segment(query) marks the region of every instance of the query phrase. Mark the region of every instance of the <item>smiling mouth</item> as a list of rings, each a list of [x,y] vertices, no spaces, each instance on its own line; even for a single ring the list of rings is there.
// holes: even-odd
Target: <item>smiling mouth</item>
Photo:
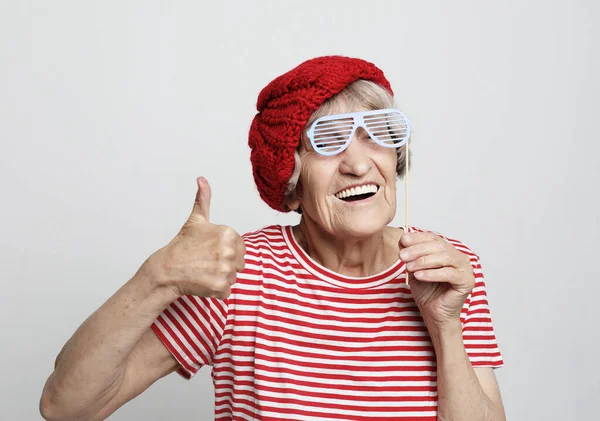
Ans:
[[[346,202],[353,202],[366,199],[376,194],[374,193],[368,193],[364,194],[361,194],[354,196],[346,198],[340,199]]]
[[[355,187],[343,190],[335,194],[335,197],[345,202],[354,202],[367,199],[375,195],[379,189],[379,186],[374,184],[370,184],[368,185],[364,185],[359,187]]]

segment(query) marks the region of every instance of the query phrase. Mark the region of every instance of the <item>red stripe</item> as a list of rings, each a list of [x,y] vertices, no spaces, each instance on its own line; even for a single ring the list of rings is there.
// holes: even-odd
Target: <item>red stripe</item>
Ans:
[[[320,292],[325,292],[333,294],[340,294],[340,288],[331,284],[321,282],[316,285],[314,283],[315,279],[314,275],[297,271],[303,269],[298,267],[296,271],[291,270],[283,271],[277,266],[267,263],[262,263],[263,268],[262,272],[255,271],[245,271],[240,273],[237,282],[241,284],[248,282],[252,285],[256,285],[257,280],[250,279],[246,279],[246,273],[256,276],[264,274],[269,277],[261,282],[271,288],[283,288],[272,281],[283,283],[293,288],[293,291],[301,291],[314,296]],[[355,291],[356,295],[379,294],[391,293],[400,294],[410,294],[410,289],[404,286],[405,280],[404,276],[401,272],[400,276],[385,283],[375,288],[359,290]],[[266,269],[272,270],[266,274]],[[317,296],[322,298],[321,294]]]
[[[420,406],[407,406],[403,407],[378,405],[378,403],[371,406],[343,405],[331,403],[325,404],[313,401],[308,402],[297,399],[285,398],[272,398],[262,395],[257,396],[256,394],[249,391],[243,391],[239,390],[235,396],[224,396],[220,393],[217,397],[223,397],[226,401],[230,401],[236,404],[243,404],[257,408],[256,401],[260,402],[260,409],[263,411],[269,411],[282,414],[292,414],[302,416],[320,417],[324,418],[355,419],[373,420],[372,414],[375,409],[379,415],[383,415],[390,412],[428,412],[437,410],[435,404]],[[364,416],[348,415],[337,413],[335,411],[327,412],[317,409],[326,408],[336,410],[351,410],[364,412]],[[280,404],[293,404],[302,405],[308,408],[316,408],[315,410],[311,410],[291,408],[285,408]],[[267,405],[262,402],[271,402],[275,404],[274,406]],[[236,410],[242,408],[236,406]],[[247,399],[240,396],[247,396]],[[424,418],[417,418],[421,420]]]
[[[232,358],[224,355],[219,360],[219,364],[223,364],[227,363],[241,367],[256,367],[257,361],[273,363],[279,368],[279,363],[292,365],[296,365],[303,368],[330,370],[343,370],[347,371],[358,370],[362,367],[358,364],[350,364],[342,357],[338,357],[340,363],[333,360],[329,362],[307,362],[303,361],[301,362],[294,359],[281,356],[271,356],[264,354],[259,354],[255,360],[250,360],[244,361],[237,358],[243,356],[236,353],[236,358]],[[402,371],[407,372],[431,371],[435,356],[399,356],[394,359],[394,362],[384,366],[371,366],[362,370],[375,373],[396,372]],[[423,363],[423,365],[402,365],[403,362],[412,362]],[[330,373],[326,374],[332,378],[337,378],[338,374]]]
[[[249,357],[254,356],[261,351],[286,354],[294,357],[315,358],[340,358],[335,356],[325,355],[321,352],[312,352],[312,348],[301,351],[278,345],[269,345],[251,340],[246,341],[240,340],[234,340],[229,337],[223,339],[222,345],[223,351],[214,359],[214,364],[218,364],[222,358],[231,357],[231,347],[236,347],[234,355],[241,357]],[[374,354],[360,355],[355,355],[356,348],[348,349],[346,347],[347,352],[343,357],[346,362],[353,361],[360,362],[364,361],[377,362],[390,361],[390,356],[375,355],[376,352],[383,353],[387,352],[393,354],[398,351],[396,347],[391,346],[385,347],[379,347],[370,347],[367,349],[361,348],[360,351],[369,351]],[[402,349],[405,353],[414,352],[434,352],[433,346],[406,345]],[[249,347],[253,351],[240,351],[241,347]]]
[[[359,323],[363,323],[367,326],[359,327],[352,327],[353,332],[362,333],[370,333],[379,332],[385,330],[398,330],[402,328],[398,323],[407,322],[424,322],[420,316],[387,316],[371,319],[359,319]],[[347,332],[349,328],[348,326],[341,326],[324,323],[316,323],[299,320],[282,316],[276,316],[265,312],[259,309],[258,311],[253,311],[239,310],[235,311],[235,316],[244,316],[253,317],[259,314],[262,319],[287,323],[292,325],[296,325],[302,328],[309,328]],[[240,321],[235,323],[238,326],[251,326],[255,323],[252,321]],[[334,317],[325,317],[321,320],[325,322],[334,320]],[[349,322],[348,318],[342,322]],[[396,323],[396,325],[390,325],[390,323]],[[288,312],[290,315],[295,313]],[[384,322],[388,325],[383,326]]]
[[[333,311],[350,313],[354,315],[367,314],[384,314],[392,311],[397,312],[412,312],[416,311],[416,304],[412,301],[403,301],[409,299],[397,299],[398,304],[409,303],[413,304],[410,306],[399,307],[391,309],[383,307],[381,308],[356,308],[350,309],[339,307],[335,307],[325,302],[319,305],[283,296],[277,296],[273,294],[263,292],[261,295],[262,299],[271,300],[277,303],[300,305],[324,313],[328,311]],[[297,310],[291,308],[289,309],[277,304],[264,303],[261,299],[260,305],[262,308],[275,310],[276,309],[292,312]],[[235,301],[237,304],[256,305],[256,300],[251,301],[239,299]],[[301,313],[313,317],[319,317],[319,315],[314,313],[303,312]],[[338,317],[336,316],[331,316],[327,315],[327,317]]]
[[[277,367],[277,371],[274,371],[272,365],[265,365],[258,363],[254,366],[255,369],[278,374],[289,374],[315,381],[319,379],[326,380],[334,379],[339,381],[344,380],[351,382],[372,382],[376,380],[372,377],[361,375],[338,374],[332,375],[324,373],[308,373],[300,367],[297,369],[292,369],[285,367]],[[417,371],[428,371],[432,374],[426,375],[413,376],[403,375],[397,375],[384,377],[386,382],[423,382],[428,381],[435,382],[436,376],[436,371],[430,367],[426,369],[421,369]],[[233,376],[246,375],[253,373],[248,371],[237,370],[235,365],[234,368],[222,366],[218,373],[215,373],[215,379],[219,379],[223,373],[231,373]],[[260,373],[254,373],[255,378],[259,378]],[[287,378],[283,377],[282,381],[287,381]]]

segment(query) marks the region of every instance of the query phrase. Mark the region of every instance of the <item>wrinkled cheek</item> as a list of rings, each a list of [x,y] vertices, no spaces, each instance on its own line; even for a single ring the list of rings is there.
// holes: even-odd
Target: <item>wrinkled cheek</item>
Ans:
[[[387,201],[389,205],[392,210],[395,210],[396,206],[396,193],[393,191],[392,190],[389,194],[388,200]]]
[[[395,191],[390,189],[387,194],[386,197],[387,200],[390,205],[395,205],[396,201],[396,193]]]
[[[345,215],[345,213],[340,210],[342,209],[336,209],[333,209],[331,213],[331,217],[332,221],[341,222]]]
[[[340,212],[327,203],[323,203],[318,207],[319,214],[319,218],[322,222],[323,226],[329,228],[331,231],[336,225],[336,223],[340,221]]]

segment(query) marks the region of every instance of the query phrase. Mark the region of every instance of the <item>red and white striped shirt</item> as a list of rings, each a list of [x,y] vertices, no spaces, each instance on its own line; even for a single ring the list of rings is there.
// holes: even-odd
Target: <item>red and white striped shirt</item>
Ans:
[[[212,365],[215,394],[215,420],[371,420],[376,419],[435,420],[437,411],[436,360],[430,337],[405,281],[405,265],[400,260],[382,273],[364,278],[352,278],[332,272],[311,259],[294,239],[291,226],[273,226],[243,236],[246,246],[245,269],[241,272],[228,300],[189,296],[181,297],[170,305],[155,321],[152,328],[180,363],[179,373],[189,379],[204,365]],[[491,320],[484,281],[478,256],[459,241],[445,238],[461,251],[469,255],[476,279],[475,287],[466,302],[461,315],[465,348],[473,366],[499,367],[503,364]],[[409,232],[424,230],[409,226]]]

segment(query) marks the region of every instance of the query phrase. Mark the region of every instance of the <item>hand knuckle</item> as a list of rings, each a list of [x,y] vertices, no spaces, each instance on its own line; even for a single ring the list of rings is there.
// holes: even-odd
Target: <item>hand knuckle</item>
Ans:
[[[228,235],[227,232],[229,228],[228,226],[224,225],[217,225],[217,230],[219,237],[219,238],[222,242],[227,236]]]
[[[230,244],[235,244],[236,237],[238,236],[237,232],[232,228],[228,226],[224,226],[224,227],[222,231],[222,239],[226,242]]]
[[[219,274],[226,276],[227,275],[231,272],[231,269],[232,265],[228,262],[224,261],[219,263]]]
[[[444,262],[443,262],[445,266],[452,266],[453,262],[453,259],[451,255],[447,253],[444,256]]]
[[[224,279],[220,278],[222,279],[215,280],[212,285],[211,291],[213,295],[221,292],[228,287],[228,284]]]
[[[229,283],[226,281],[220,281],[219,283],[219,287],[218,289],[214,291],[214,297],[220,299],[225,299],[230,295],[231,291]]]
[[[225,246],[222,247],[221,255],[223,259],[230,260],[234,258],[235,256],[235,251],[233,247],[225,245]]]

